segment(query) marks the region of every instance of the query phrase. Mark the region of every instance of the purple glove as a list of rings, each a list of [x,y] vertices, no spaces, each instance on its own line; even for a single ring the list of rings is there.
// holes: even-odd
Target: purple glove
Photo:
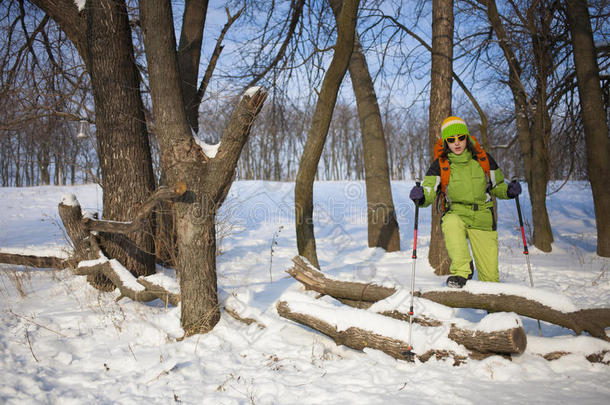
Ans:
[[[417,205],[422,205],[425,200],[423,187],[416,185],[411,189],[409,197]]]
[[[521,194],[522,190],[520,183],[515,180],[513,180],[508,184],[507,195],[510,198],[514,198]]]

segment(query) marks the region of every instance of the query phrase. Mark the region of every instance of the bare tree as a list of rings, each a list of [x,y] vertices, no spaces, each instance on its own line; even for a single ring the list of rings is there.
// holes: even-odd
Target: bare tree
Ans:
[[[518,45],[511,41],[497,8],[495,0],[480,0],[485,7],[487,16],[508,64],[508,84],[513,96],[518,137],[525,166],[526,179],[532,205],[532,219],[534,231],[533,244],[539,249],[545,252],[550,252],[552,248],[553,237],[545,201],[549,176],[549,160],[547,143],[550,132],[550,121],[546,101],[548,75],[552,72],[549,68],[549,46],[553,46],[548,37],[549,12],[552,16],[552,10],[547,8],[545,4],[534,1],[525,13],[524,22],[528,28],[532,44],[534,60],[536,71],[536,93],[534,97],[535,109],[531,104],[522,81],[523,68],[514,48]],[[539,20],[542,26],[538,25]]]
[[[355,33],[355,41],[349,67],[349,71],[358,108],[363,149],[366,186],[368,234],[368,247],[380,247],[390,252],[400,250],[400,235],[393,202],[389,174],[388,157],[380,111],[372,79],[358,35]],[[335,17],[338,18],[343,0],[330,0]]]
[[[587,171],[593,194],[597,231],[597,254],[606,257],[610,257],[610,213],[608,209],[610,205],[610,150],[610,142],[608,138],[608,126],[602,98],[599,70],[588,9],[588,2],[584,0],[565,0],[566,8],[573,48],[573,54],[582,110],[587,153]]]
[[[333,58],[325,74],[323,82],[307,139],[300,161],[295,186],[295,213],[297,244],[299,254],[304,256],[314,265],[319,268],[319,264],[317,256],[313,220],[313,185],[323,147],[326,139],[336,100],[338,91],[349,64],[354,42],[359,0],[345,0],[337,22],[337,41],[335,45]]]

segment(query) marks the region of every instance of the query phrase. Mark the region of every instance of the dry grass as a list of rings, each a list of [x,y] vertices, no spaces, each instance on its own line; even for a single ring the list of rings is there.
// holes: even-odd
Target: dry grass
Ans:
[[[2,284],[2,293],[7,294],[10,288],[18,292],[19,296],[24,299],[27,295],[28,291],[31,287],[31,272],[27,267],[19,266],[13,266],[9,267],[3,265],[0,269]]]

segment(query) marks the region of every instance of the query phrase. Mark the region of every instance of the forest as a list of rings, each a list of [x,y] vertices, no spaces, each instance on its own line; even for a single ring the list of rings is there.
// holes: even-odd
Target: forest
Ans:
[[[83,218],[76,202],[63,200],[58,210],[75,249],[71,260],[97,289],[110,291],[121,284],[109,263],[116,258],[135,277],[153,274],[155,262],[175,267],[180,283],[181,323],[187,336],[211,330],[220,318],[216,277],[216,217],[235,180],[269,180],[294,182],[297,252],[319,269],[314,232],[313,184],[317,180],[365,180],[369,245],[392,252],[401,248],[390,180],[421,179],[429,164],[442,120],[451,115],[462,116],[485,149],[496,157],[507,178],[519,179],[527,186],[532,208],[532,246],[549,253],[554,239],[545,200],[562,187],[561,181],[584,180],[590,183],[594,203],[598,256],[610,257],[610,144],[608,133],[610,94],[610,6],[607,1],[487,0],[375,1],[342,0],[269,2],[256,0],[213,2],[206,0],[168,1],[4,0],[0,17],[2,36],[0,107],[0,183],[5,187],[99,183],[103,191],[103,218]],[[433,226],[428,260],[438,274],[448,274],[448,257]],[[148,291],[152,300],[162,293]],[[102,255],[106,262],[91,263]],[[146,299],[123,290],[132,298]]]

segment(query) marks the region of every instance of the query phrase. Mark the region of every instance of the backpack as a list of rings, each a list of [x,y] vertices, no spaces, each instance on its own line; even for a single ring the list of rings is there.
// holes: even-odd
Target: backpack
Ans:
[[[449,159],[441,157],[444,147],[442,137],[436,143],[434,147],[434,158],[438,160],[440,168],[440,183],[438,193],[439,201],[437,201],[437,208],[439,204],[442,212],[444,212],[445,208],[447,188],[450,177],[450,166]],[[490,174],[490,164],[485,151],[483,150],[475,136],[469,135],[472,144],[473,144],[475,152],[473,157],[479,164],[483,170],[489,184]]]

